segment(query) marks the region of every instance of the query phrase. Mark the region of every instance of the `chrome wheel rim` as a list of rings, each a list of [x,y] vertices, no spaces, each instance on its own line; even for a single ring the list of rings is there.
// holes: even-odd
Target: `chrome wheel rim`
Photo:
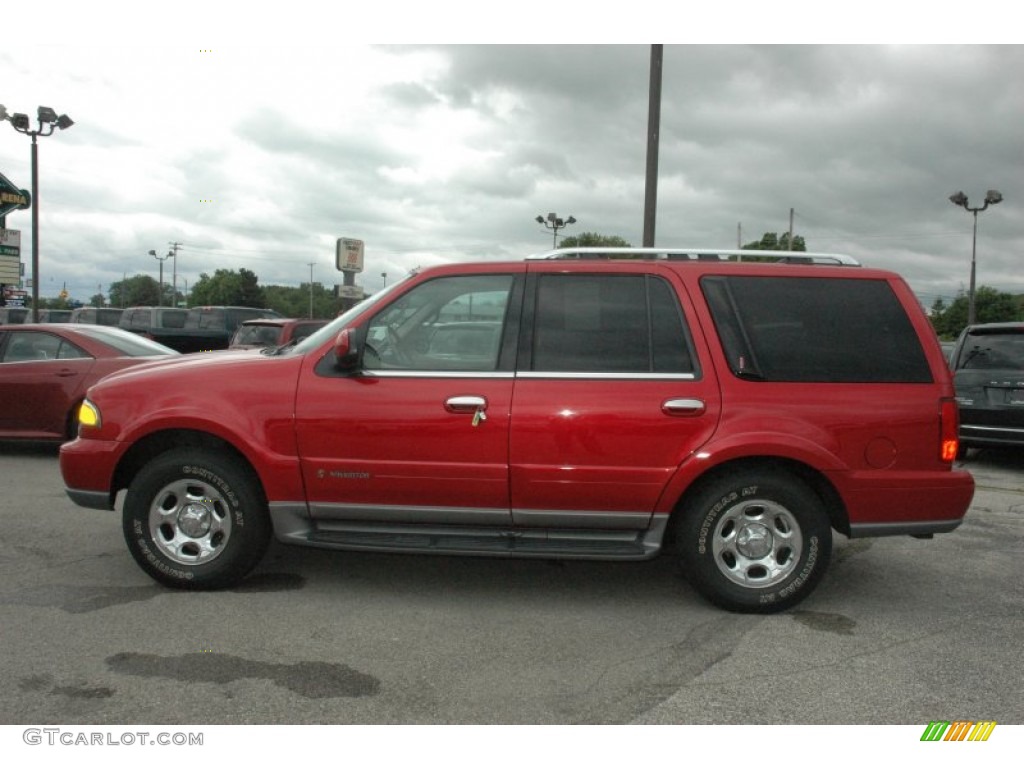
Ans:
[[[783,505],[764,499],[742,500],[725,511],[715,526],[712,549],[716,565],[722,574],[737,585],[756,588],[773,587],[784,581],[796,568],[803,545],[803,540],[799,524],[793,514]]]
[[[222,495],[209,484],[190,479],[181,479],[165,485],[154,497],[149,513],[149,532],[154,543],[162,554],[176,563],[184,565],[200,565],[213,561],[223,552],[232,532],[230,509]]]

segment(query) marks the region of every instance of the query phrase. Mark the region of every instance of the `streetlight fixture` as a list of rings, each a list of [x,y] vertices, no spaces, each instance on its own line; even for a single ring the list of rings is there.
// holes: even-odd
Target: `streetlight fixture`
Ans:
[[[164,256],[158,256],[155,250],[150,250],[148,253],[159,261],[159,281],[158,302],[158,306],[162,306],[163,290],[163,262],[175,255],[171,252],[170,252]]]
[[[557,248],[557,241],[558,231],[571,224],[575,224],[577,220],[571,215],[566,219],[559,218],[556,213],[552,212],[545,217],[538,215],[535,220],[546,228],[552,230],[553,234],[553,248]]]
[[[976,318],[975,293],[977,221],[978,213],[985,210],[991,205],[1000,203],[1004,198],[998,190],[988,190],[983,205],[979,207],[970,208],[967,196],[961,190],[948,198],[954,204],[965,209],[973,214],[972,258],[971,263],[969,293],[968,320],[969,325],[975,324]]]
[[[16,131],[31,137],[31,165],[32,187],[31,193],[32,223],[32,322],[38,322],[39,261],[38,211],[39,207],[38,184],[38,159],[37,136],[50,136],[56,129],[65,130],[75,123],[65,114],[58,115],[52,108],[40,106],[37,110],[38,129],[31,130],[29,115],[22,113],[9,114],[4,106],[0,104],[0,121],[9,120]]]

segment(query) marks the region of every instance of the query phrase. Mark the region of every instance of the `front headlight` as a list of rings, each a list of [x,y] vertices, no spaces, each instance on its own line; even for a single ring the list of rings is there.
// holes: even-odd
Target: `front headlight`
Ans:
[[[100,411],[98,407],[88,399],[84,399],[79,408],[78,413],[79,435],[83,428],[99,429],[102,425],[102,421]]]

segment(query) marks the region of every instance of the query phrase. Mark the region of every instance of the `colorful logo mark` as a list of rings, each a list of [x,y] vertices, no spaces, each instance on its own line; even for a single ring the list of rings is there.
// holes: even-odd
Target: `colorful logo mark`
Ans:
[[[995,721],[931,721],[926,728],[920,740],[925,741],[987,741],[992,732],[997,724]]]

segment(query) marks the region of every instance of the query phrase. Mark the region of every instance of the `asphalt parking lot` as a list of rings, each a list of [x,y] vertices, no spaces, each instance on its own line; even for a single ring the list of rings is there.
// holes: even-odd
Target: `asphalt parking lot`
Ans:
[[[849,541],[837,535],[834,562],[819,589],[795,612],[769,617],[732,615],[709,606],[680,578],[667,558],[639,564],[491,560],[321,552],[274,545],[255,573],[239,588],[218,593],[184,594],[155,585],[135,566],[124,545],[117,513],[79,509],[65,497],[54,448],[0,443],[0,601],[2,609],[0,724],[468,723],[924,724],[940,718],[1024,723],[1024,695],[1020,686],[1021,638],[1024,634],[1024,451],[976,452],[965,460],[979,484],[974,504],[962,528],[927,542],[908,538]]]

